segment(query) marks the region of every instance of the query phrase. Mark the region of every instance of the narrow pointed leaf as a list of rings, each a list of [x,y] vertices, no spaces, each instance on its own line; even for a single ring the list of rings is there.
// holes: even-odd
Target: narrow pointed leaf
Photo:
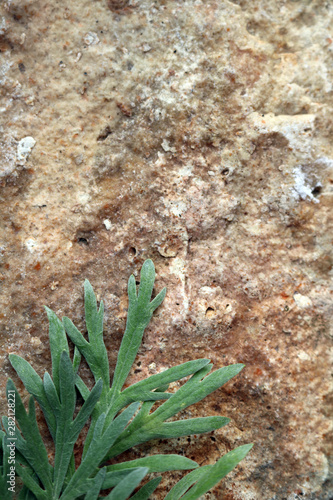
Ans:
[[[91,487],[90,488],[87,492],[84,498],[84,500],[98,500],[99,494],[102,488],[102,486],[105,476],[106,472],[104,468],[99,471],[97,475],[93,478]]]
[[[163,301],[166,295],[166,288],[163,288],[161,292],[151,301],[150,306],[151,314],[160,306]]]
[[[148,472],[148,468],[138,468],[132,472],[115,487],[112,491],[106,498],[108,500],[127,500],[129,496],[139,484]]]
[[[113,421],[104,430],[105,422],[105,414],[102,414],[98,419],[95,426],[93,436],[86,453],[80,465],[73,475],[60,500],[71,500],[76,497],[86,493],[86,485],[83,480],[96,472],[98,464],[101,463],[107,452],[133,416],[140,404],[137,403],[132,405],[125,410]]]
[[[0,430],[0,439],[1,443],[0,448],[1,448],[0,453],[2,453],[2,463],[0,460],[0,492],[2,492],[3,500],[12,500],[14,494],[8,489],[12,486],[7,482],[9,479],[9,471],[10,465],[9,460],[9,453],[10,447],[9,449],[10,440],[3,431]],[[15,485],[14,488],[15,491]]]
[[[10,354],[9,359],[13,367],[22,381],[28,392],[35,397],[41,408],[45,417],[48,427],[53,438],[55,437],[56,427],[56,423],[54,413],[45,393],[43,382],[42,380],[28,362],[19,356],[14,354]]]
[[[169,384],[173,382],[181,379],[198,371],[202,368],[210,363],[210,360],[206,359],[200,359],[198,360],[190,361],[174,367],[170,368],[159,374],[153,375],[147,378],[134,384],[126,389],[122,392],[120,397],[134,397],[131,395],[135,395],[137,391],[143,390],[146,391],[151,391],[158,388],[163,385]]]
[[[77,374],[81,360],[81,354],[78,348],[75,345],[73,360],[73,365],[74,373]]]
[[[101,301],[99,311],[97,308],[97,303],[95,294],[91,285],[89,281],[85,280],[84,284],[85,298],[85,317],[88,334],[89,342],[96,341],[103,335],[103,320],[104,308],[103,303]]]
[[[162,477],[158,477],[151,480],[147,483],[136,493],[132,496],[131,496],[130,500],[149,500],[150,496],[156,489],[162,479]]]
[[[51,355],[52,363],[52,375],[53,381],[58,393],[59,393],[59,380],[60,360],[62,351],[66,351],[69,356],[69,350],[67,338],[63,324],[52,310],[45,306],[49,322],[49,338]]]
[[[43,489],[39,486],[26,467],[21,466],[17,461],[16,466],[16,470],[26,487],[34,494],[37,499],[38,500],[49,500],[48,492]]]
[[[141,467],[146,467],[149,469],[149,473],[158,472],[162,472],[174,470],[185,470],[192,469],[198,467],[198,465],[196,462],[185,457],[173,454],[169,454],[165,455],[154,455],[134,460],[112,465],[106,467],[107,472],[116,471],[132,468]]]
[[[123,470],[107,472],[103,483],[102,489],[107,489],[115,487],[115,486],[130,474],[134,469],[132,468],[128,468],[130,469],[123,469]]]
[[[53,409],[54,414],[56,415],[59,413],[61,404],[60,403],[59,396],[55,386],[52,379],[48,372],[45,372],[44,377],[44,381],[43,379],[45,393],[48,401],[50,405]]]
[[[244,365],[240,364],[236,364],[225,367],[219,369],[206,376],[203,380],[199,381],[197,380],[200,376],[201,370],[195,373],[191,379],[185,384],[164,403],[158,408],[154,414],[155,416],[163,419],[163,421],[173,416],[180,411],[191,405],[196,403],[219,388],[236,375],[243,369]]]
[[[172,422],[163,423],[160,430],[157,429],[155,432],[160,434],[164,438],[172,438],[190,435],[210,432],[218,429],[226,425],[230,422],[230,419],[225,417],[200,417],[202,418],[197,418],[181,420]]]
[[[140,284],[137,297],[133,285],[134,278],[130,278],[128,284],[129,306],[126,327],[118,355],[114,377],[111,389],[111,395],[110,404],[112,404],[115,397],[119,395],[121,389],[125,382],[136,356],[142,340],[143,333],[152,316],[154,309],[151,305],[150,300],[154,286],[155,274],[154,263],[150,260],[146,260],[142,267],[141,274]],[[164,297],[165,293],[164,291],[160,297],[155,304],[160,304]]]
[[[16,446],[18,450],[36,473],[45,488],[46,492],[50,493],[52,489],[51,477],[47,453],[38,428],[35,412],[35,406],[32,396],[29,401],[29,413],[26,412],[20,396],[13,382],[9,378],[7,385],[7,394],[9,389],[15,392],[15,414],[20,430],[16,429]],[[8,419],[3,419],[7,434],[9,435],[8,428]]]
[[[169,492],[166,496],[164,500],[179,500],[187,490],[201,478],[206,474],[208,474],[211,469],[214,465],[207,465],[198,468],[189,473],[180,480],[176,484]]]
[[[248,444],[239,447],[231,451],[222,457],[217,463],[213,465],[208,474],[206,474],[198,480],[198,481],[182,498],[182,500],[196,500],[198,499],[212,488],[232,470],[236,467],[239,463],[249,452],[254,444]]]
[[[72,431],[73,439],[76,440],[79,434],[93,410],[99,399],[102,389],[103,383],[101,379],[100,379],[93,388],[74,421],[72,425]]]

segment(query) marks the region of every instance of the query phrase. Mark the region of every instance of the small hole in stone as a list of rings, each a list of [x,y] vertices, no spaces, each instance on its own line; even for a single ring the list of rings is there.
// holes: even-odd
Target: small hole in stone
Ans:
[[[315,196],[319,195],[322,191],[322,186],[319,185],[317,186],[312,190],[312,194]]]
[[[130,246],[129,251],[130,255],[135,256],[137,252],[136,249],[137,248],[131,247]]]
[[[230,169],[226,168],[222,170],[222,175],[228,175],[229,174],[229,170]]]
[[[87,239],[82,237],[81,236],[78,240],[79,245],[80,244],[89,245],[89,243]]]
[[[208,307],[206,310],[206,314],[205,314],[207,318],[211,318],[213,315],[214,317],[215,311],[212,307]]]

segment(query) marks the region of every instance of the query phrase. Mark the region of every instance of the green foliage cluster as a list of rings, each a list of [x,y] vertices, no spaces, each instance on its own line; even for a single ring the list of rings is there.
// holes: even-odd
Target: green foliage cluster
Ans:
[[[155,477],[134,492],[147,474],[169,471],[194,469],[176,484],[166,496],[165,500],[195,500],[208,491],[238,464],[250,450],[252,445],[241,446],[228,453],[214,464],[201,467],[195,462],[185,457],[171,454],[150,456],[135,460],[105,466],[106,461],[139,444],[157,438],[170,438],[213,431],[227,424],[230,419],[219,416],[170,421],[177,413],[207,396],[240,372],[244,365],[238,364],[224,367],[212,372],[212,365],[207,358],[190,361],[138,382],[122,390],[141,344],[143,333],[155,310],[162,302],[166,292],[165,288],[151,301],[155,277],[153,261],[147,260],[142,267],[140,284],[137,292],[134,276],[130,277],[128,285],[129,306],[126,328],[118,355],[116,367],[111,385],[108,358],[103,338],[103,302],[98,309],[95,295],[89,282],[85,280],[85,316],[88,341],[68,318],[59,319],[50,309],[46,308],[49,321],[49,334],[52,364],[52,376],[46,372],[42,380],[29,363],[19,356],[13,354],[9,356],[11,363],[30,394],[29,406],[27,412],[12,380],[8,379],[7,394],[15,395],[15,424],[8,416],[2,419],[3,429],[0,436],[2,451],[0,467],[0,491],[2,500],[12,500],[13,494],[8,487],[10,446],[15,436],[15,469],[23,484],[18,499],[23,500],[97,500],[103,490],[112,489],[105,498],[111,500],[147,500],[161,481],[161,477]],[[54,443],[55,455],[51,464],[36,421],[35,400],[39,403]],[[80,465],[75,466],[73,449],[81,431],[88,422],[89,426]],[[90,390],[78,373],[81,357],[85,358],[95,379],[95,386]],[[169,384],[189,376],[188,380],[174,393],[167,392]],[[82,395],[84,403],[76,415],[77,391]],[[67,335],[76,347],[71,360]],[[160,405],[154,410],[154,405],[158,400]]]

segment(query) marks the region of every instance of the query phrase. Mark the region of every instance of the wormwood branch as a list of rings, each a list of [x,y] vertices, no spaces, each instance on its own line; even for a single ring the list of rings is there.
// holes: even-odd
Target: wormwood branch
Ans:
[[[211,489],[247,455],[253,445],[243,445],[225,455],[215,464],[202,467],[186,457],[175,455],[154,455],[135,460],[103,466],[104,462],[141,443],[158,438],[170,438],[213,431],[226,425],[231,419],[219,416],[168,421],[175,415],[219,388],[242,370],[245,365],[235,364],[213,371],[209,359],[193,360],[171,368],[123,389],[141,343],[143,334],[154,312],[165,298],[165,288],[152,300],[155,275],[153,262],[148,260],[143,264],[138,291],[133,275],[129,278],[128,287],[129,304],[126,327],[118,355],[115,371],[111,384],[107,352],[103,338],[103,302],[98,306],[91,284],[86,280],[84,284],[87,340],[68,318],[58,319],[54,312],[47,308],[52,366],[52,376],[46,372],[42,380],[30,364],[18,355],[12,354],[8,358],[31,395],[27,412],[13,382],[9,378],[7,386],[8,400],[15,395],[15,425],[5,416],[2,421],[4,431],[0,430],[0,498],[12,500],[12,492],[7,483],[10,459],[8,450],[14,438],[16,447],[15,470],[24,484],[19,496],[19,500],[97,500],[101,491],[112,488],[106,499],[120,500],[130,498],[136,500],[147,500],[158,486],[161,477],[153,478],[132,495],[147,473],[194,469],[175,485],[165,498],[169,500],[195,500]],[[35,401],[40,405],[54,443],[55,455],[51,463],[37,424],[35,409]],[[87,423],[89,427],[80,464],[75,467],[73,451],[80,432]],[[86,360],[95,379],[95,386],[90,390],[78,374],[82,355]],[[191,376],[175,393],[168,393],[169,383]],[[77,390],[85,401],[75,418]],[[67,335],[75,345],[74,355],[71,361]],[[153,411],[156,400],[162,403]]]

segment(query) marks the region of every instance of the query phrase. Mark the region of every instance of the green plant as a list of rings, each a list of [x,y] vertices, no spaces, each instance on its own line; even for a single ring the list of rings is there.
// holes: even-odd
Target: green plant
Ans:
[[[15,441],[15,472],[24,483],[18,499],[33,500],[91,500],[98,499],[101,491],[113,488],[106,498],[112,500],[132,499],[137,500],[148,499],[160,482],[161,477],[152,479],[132,495],[146,474],[166,471],[195,469],[176,484],[166,496],[166,500],[195,500],[209,490],[239,463],[251,449],[252,444],[241,446],[223,456],[217,463],[201,467],[188,458],[176,455],[155,455],[121,463],[104,465],[106,461],[139,444],[155,438],[171,438],[215,430],[227,424],[231,420],[222,416],[169,421],[180,411],[201,400],[240,372],[244,365],[238,364],[221,368],[211,373],[212,365],[207,358],[190,361],[138,382],[122,390],[141,344],[143,333],[155,310],[162,302],[166,292],[165,288],[151,301],[156,271],[151,260],[146,260],[142,268],[140,284],[137,292],[134,276],[130,277],[128,285],[129,306],[126,328],[122,341],[111,386],[107,353],[103,339],[103,302],[98,309],[95,295],[89,282],[85,280],[85,316],[88,341],[67,317],[60,320],[50,309],[46,308],[49,321],[49,334],[53,376],[46,372],[43,381],[27,361],[14,353],[9,356],[10,361],[31,396],[28,413],[12,380],[7,382],[7,400],[15,402],[15,417],[4,417],[2,421],[5,432],[1,431],[2,460],[0,464],[0,491],[2,500],[12,499],[13,494],[7,484],[10,470],[10,445]],[[43,412],[54,445],[54,459],[51,464],[36,421],[35,400]],[[89,427],[80,464],[75,467],[73,450],[76,440],[88,421]],[[90,390],[78,373],[81,357],[85,358],[95,379],[95,386]],[[169,384],[189,376],[188,380],[174,393],[167,392]],[[75,417],[77,389],[85,402]],[[75,347],[72,361],[66,333]],[[152,409],[158,400],[159,407]]]

